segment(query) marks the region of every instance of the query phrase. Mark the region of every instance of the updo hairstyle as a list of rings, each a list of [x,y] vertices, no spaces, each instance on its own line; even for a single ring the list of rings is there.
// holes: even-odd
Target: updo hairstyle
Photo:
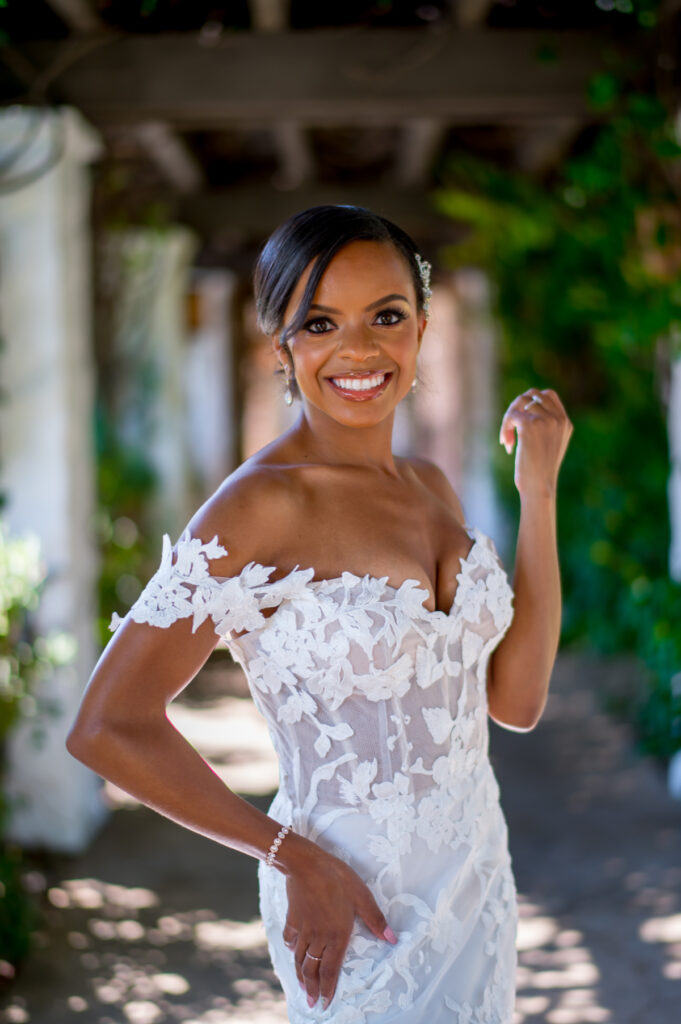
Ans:
[[[261,250],[254,272],[254,291],[258,329],[269,335],[280,333],[280,343],[291,358],[288,340],[305,324],[316,289],[327,267],[336,254],[349,243],[360,240],[391,243],[403,257],[410,269],[416,293],[418,312],[423,311],[425,297],[418,265],[415,259],[416,245],[407,233],[389,220],[365,208],[347,205],[321,205],[298,212],[276,228]],[[284,315],[292,294],[303,272],[312,260],[314,262],[302,299],[291,323],[284,330]],[[292,379],[290,385],[293,395],[298,395],[297,384]]]

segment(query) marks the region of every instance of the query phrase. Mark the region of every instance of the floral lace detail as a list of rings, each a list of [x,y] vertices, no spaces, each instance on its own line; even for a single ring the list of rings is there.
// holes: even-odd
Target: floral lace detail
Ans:
[[[192,633],[210,616],[219,635],[225,635],[233,631],[252,630],[261,627],[267,621],[259,609],[276,606],[284,599],[300,592],[314,574],[312,569],[301,571],[296,568],[283,579],[269,583],[268,579],[275,567],[268,567],[252,562],[245,566],[239,575],[225,579],[210,575],[208,560],[228,556],[228,551],[218,543],[216,536],[207,544],[185,532],[178,542],[174,559],[170,537],[164,534],[161,564],[129,612],[130,619],[166,629],[179,619],[192,618]],[[118,628],[122,620],[115,612],[110,623],[111,632]]]
[[[395,588],[384,578],[343,573],[336,579],[314,580],[314,569],[295,569],[280,580],[269,580],[274,568],[250,563],[234,578],[211,577],[209,561],[228,553],[215,539],[207,543],[184,534],[174,552],[165,537],[161,566],[129,613],[133,620],[166,628],[181,619],[191,619],[193,631],[209,618],[245,671],[254,701],[266,719],[280,762],[280,789],[269,812],[350,864],[365,880],[400,940],[395,947],[378,940],[357,920],[330,1010],[308,1007],[296,980],[292,954],[283,944],[286,903],[285,878],[276,871],[259,866],[261,907],[273,963],[285,990],[291,1024],[329,1021],[335,1024],[420,1024],[426,1016],[430,1024],[510,1024],[514,997],[516,902],[498,786],[488,759],[487,665],[513,618],[512,590],[491,539],[474,529],[474,543],[461,565],[450,611],[427,610],[428,591],[411,578]]]

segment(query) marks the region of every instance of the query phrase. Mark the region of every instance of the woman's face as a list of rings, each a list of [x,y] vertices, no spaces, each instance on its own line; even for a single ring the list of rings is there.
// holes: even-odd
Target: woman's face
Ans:
[[[417,314],[415,289],[409,267],[399,252],[389,243],[356,240],[343,248],[332,260],[321,278],[304,326],[288,340],[296,380],[304,402],[322,411],[337,421],[352,426],[369,426],[385,418],[408,393],[415,375],[417,354],[426,322],[424,313]],[[311,263],[301,275],[286,310],[284,324],[290,323],[298,307],[312,268]],[[283,366],[289,364],[287,354],[274,340]]]

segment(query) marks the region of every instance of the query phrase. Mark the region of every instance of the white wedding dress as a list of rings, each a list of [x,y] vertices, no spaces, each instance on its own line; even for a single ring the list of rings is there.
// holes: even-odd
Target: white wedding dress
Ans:
[[[209,560],[227,553],[216,539],[208,543],[183,534],[174,553],[166,536],[161,566],[129,613],[133,620],[167,628],[179,618],[193,618],[194,629],[209,617],[246,673],[254,701],[267,721],[280,764],[280,785],[269,814],[349,863],[367,883],[398,939],[396,946],[375,938],[357,918],[334,998],[326,1011],[309,1007],[294,972],[293,955],[281,939],[287,908],[285,877],[274,868],[259,863],[260,903],[273,965],[285,992],[291,1024],[445,1024],[511,1024],[515,989],[517,904],[499,791],[488,757],[486,676],[488,659],[513,620],[512,591],[492,540],[477,529],[466,528],[474,543],[462,563],[450,612],[426,610],[427,592],[413,579],[393,588],[385,578],[348,574],[329,580],[314,580],[314,569],[294,570],[280,580],[268,582],[275,569],[250,562],[237,577],[212,577]]]

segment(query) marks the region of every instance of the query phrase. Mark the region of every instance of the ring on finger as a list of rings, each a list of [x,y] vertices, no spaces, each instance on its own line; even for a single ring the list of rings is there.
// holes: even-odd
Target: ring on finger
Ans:
[[[534,403],[536,403],[543,406],[543,403],[540,397],[536,395],[532,395],[530,401],[523,407],[525,411],[531,407]]]
[[[307,957],[316,961],[320,961],[322,960],[322,956],[316,956],[308,951],[307,951],[305,955]]]

